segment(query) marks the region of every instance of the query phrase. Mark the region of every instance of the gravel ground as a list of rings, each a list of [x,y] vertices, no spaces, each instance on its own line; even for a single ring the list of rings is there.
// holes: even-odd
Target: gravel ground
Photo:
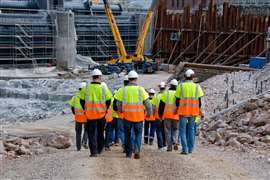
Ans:
[[[93,179],[97,180],[102,179],[195,179],[225,179],[232,179],[239,180],[256,179],[268,180],[270,165],[267,161],[268,153],[251,152],[247,153],[233,151],[214,146],[203,146],[198,143],[195,152],[191,155],[185,156],[181,155],[177,152],[167,153],[169,152],[160,152],[153,146],[143,145],[142,156],[141,160],[126,159],[122,153],[120,147],[113,147],[112,152],[105,152],[100,157],[94,158],[89,158],[89,150],[83,150],[80,152],[75,151],[74,145],[70,148],[66,150],[56,150],[49,154],[45,154],[37,156],[27,157],[23,157],[13,160],[2,160],[0,170],[0,179],[64,179]],[[24,123],[17,126],[3,126],[6,132],[12,134],[18,134],[33,133],[49,131],[64,131],[74,136],[74,124],[71,120],[71,115],[66,115],[29,123]]]

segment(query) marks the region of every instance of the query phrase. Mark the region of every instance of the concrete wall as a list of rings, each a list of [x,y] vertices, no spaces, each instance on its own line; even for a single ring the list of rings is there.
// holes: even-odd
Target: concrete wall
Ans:
[[[58,69],[68,69],[73,68],[75,67],[76,47],[76,43],[77,39],[74,21],[74,14],[71,12],[59,12],[57,13],[56,14],[56,20],[57,24],[56,29],[57,29],[56,44],[56,53],[57,65]]]

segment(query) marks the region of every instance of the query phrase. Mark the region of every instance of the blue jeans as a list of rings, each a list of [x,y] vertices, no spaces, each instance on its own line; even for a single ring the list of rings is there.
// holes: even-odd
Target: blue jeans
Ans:
[[[179,125],[179,131],[182,148],[182,152],[188,153],[192,153],[194,147],[195,137],[195,118],[193,117],[181,117]]]
[[[124,122],[125,136],[125,148],[126,156],[130,157],[132,154],[133,150],[132,143],[132,128],[134,132],[134,153],[140,153],[141,146],[142,132],[143,126],[143,122],[130,122],[125,120]]]
[[[118,136],[122,144],[124,144],[125,140],[124,142],[124,121],[122,119],[118,119],[118,124],[117,122],[118,128],[117,127],[118,131]]]
[[[148,143],[148,141],[153,142],[155,134],[156,128],[156,121],[145,121],[144,124],[144,139],[145,143]]]
[[[108,122],[110,123],[106,123],[105,136],[105,147],[108,147],[112,144],[113,138],[112,123],[113,122]]]
[[[162,121],[160,120],[156,120],[156,132],[157,138],[158,148],[163,148],[165,146],[163,140],[163,128]]]

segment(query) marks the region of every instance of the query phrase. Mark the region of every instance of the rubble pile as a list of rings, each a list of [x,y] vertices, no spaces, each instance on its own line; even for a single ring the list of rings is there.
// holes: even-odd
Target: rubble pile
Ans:
[[[71,145],[71,140],[67,135],[56,133],[52,133],[37,137],[9,137],[1,141],[0,142],[3,146],[4,150],[0,154],[2,154],[7,158],[11,159],[26,155],[30,156],[31,155],[36,155],[53,152],[57,149],[66,149],[70,147]]]
[[[253,148],[266,150],[270,150],[270,90],[258,96],[252,98],[248,100],[235,105],[216,114],[210,117],[208,122],[203,124],[201,127],[201,135],[202,143],[207,144],[214,144],[220,146],[227,146],[235,148],[244,150],[248,150]]]
[[[204,91],[205,95],[203,99],[204,101],[203,106],[204,104],[204,110],[207,116],[210,116],[232,106],[264,92],[270,89],[270,64],[268,64],[264,70],[252,72],[239,72],[227,73],[220,75],[215,76],[201,83],[201,85]]]
[[[5,80],[0,80],[0,121],[3,123],[11,123],[26,121],[30,121],[47,118],[59,114],[64,114],[70,112],[68,102],[71,96],[78,90],[81,81],[87,81],[87,79],[15,79],[7,81]],[[114,75],[106,76],[105,75],[104,80],[112,91],[118,88],[122,85],[123,79],[114,73]]]

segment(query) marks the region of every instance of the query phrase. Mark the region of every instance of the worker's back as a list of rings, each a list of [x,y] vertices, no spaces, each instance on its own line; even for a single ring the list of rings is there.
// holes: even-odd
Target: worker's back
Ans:
[[[165,104],[165,106],[163,116],[162,118],[165,119],[173,119],[178,120],[178,118],[179,118],[177,114],[175,114],[176,107],[175,104],[175,90],[167,90],[162,94],[161,99]]]

